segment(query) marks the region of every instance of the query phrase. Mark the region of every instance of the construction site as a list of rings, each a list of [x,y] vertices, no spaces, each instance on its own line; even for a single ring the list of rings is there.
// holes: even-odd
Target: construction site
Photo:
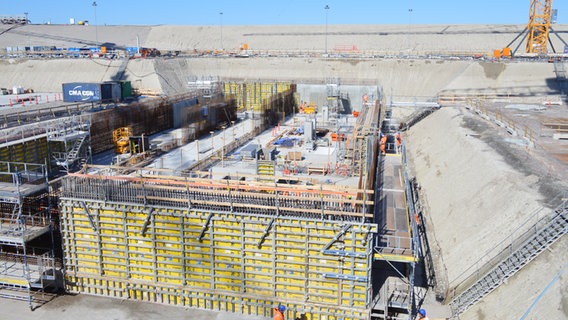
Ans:
[[[550,24],[552,1],[532,0],[528,25],[415,25],[328,26],[324,36],[312,26],[237,26],[225,28],[223,49],[219,49],[216,27],[165,26],[36,25],[6,18],[0,26],[0,194],[0,298],[3,316],[22,319],[56,319],[74,316],[126,319],[171,317],[193,319],[272,319],[274,308],[285,305],[285,319],[315,320],[414,319],[425,309],[430,319],[568,319],[567,275],[568,225],[568,143],[567,54],[555,52],[566,44],[567,26]],[[294,38],[290,48],[283,39]],[[142,44],[133,49],[132,38]]]

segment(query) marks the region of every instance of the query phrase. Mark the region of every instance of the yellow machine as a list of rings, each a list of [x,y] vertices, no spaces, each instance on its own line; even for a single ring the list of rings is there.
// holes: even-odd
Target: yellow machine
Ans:
[[[552,0],[531,0],[529,21],[527,27],[528,33],[526,47],[526,53],[547,53],[547,43],[549,38],[549,34],[551,22],[552,4]]]
[[[113,139],[115,146],[115,152],[118,154],[123,154],[129,152],[129,138],[131,135],[131,129],[128,127],[122,127],[115,129],[113,132]]]
[[[313,102],[308,103],[304,102],[302,102],[300,106],[300,113],[310,114],[314,114],[317,110],[317,105]]]

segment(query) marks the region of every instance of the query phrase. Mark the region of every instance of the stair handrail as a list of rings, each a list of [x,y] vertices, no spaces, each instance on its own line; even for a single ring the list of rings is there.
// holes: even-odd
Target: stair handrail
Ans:
[[[526,242],[546,228],[556,218],[562,215],[568,216],[568,200],[565,200],[562,204],[555,209],[539,217],[539,213],[543,211],[544,207],[537,209],[524,221],[493,248],[487,251],[486,254],[479,259],[450,283],[448,295],[446,297],[446,301],[450,301],[464,292],[482,278],[490,271],[516,251],[523,246]],[[527,228],[526,225],[535,220],[534,224]],[[498,248],[503,248],[496,254],[492,255]],[[514,235],[520,232],[521,233],[515,238]]]

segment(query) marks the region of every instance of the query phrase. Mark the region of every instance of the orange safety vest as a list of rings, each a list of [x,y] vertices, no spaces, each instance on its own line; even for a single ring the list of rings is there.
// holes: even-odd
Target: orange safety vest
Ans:
[[[277,320],[284,320],[284,316],[282,312],[277,309],[279,308],[274,308],[274,318],[272,319]]]
[[[398,145],[400,146],[402,142],[402,138],[400,134],[398,134],[396,135],[396,139],[397,145]]]

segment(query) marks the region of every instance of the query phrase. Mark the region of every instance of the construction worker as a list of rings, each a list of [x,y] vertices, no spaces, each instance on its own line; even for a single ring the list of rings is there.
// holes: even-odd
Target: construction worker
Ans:
[[[287,308],[283,305],[279,305],[278,307],[274,308],[274,320],[285,320],[284,313],[286,309]]]
[[[382,155],[384,155],[386,154],[386,150],[387,136],[381,133],[380,144],[380,151]]]
[[[401,132],[397,132],[397,134],[395,136],[396,143],[397,149],[397,153],[400,153],[401,151],[402,137],[400,133]]]
[[[426,310],[424,309],[420,309],[418,312],[418,319],[421,320],[429,320],[429,319],[426,315]]]

